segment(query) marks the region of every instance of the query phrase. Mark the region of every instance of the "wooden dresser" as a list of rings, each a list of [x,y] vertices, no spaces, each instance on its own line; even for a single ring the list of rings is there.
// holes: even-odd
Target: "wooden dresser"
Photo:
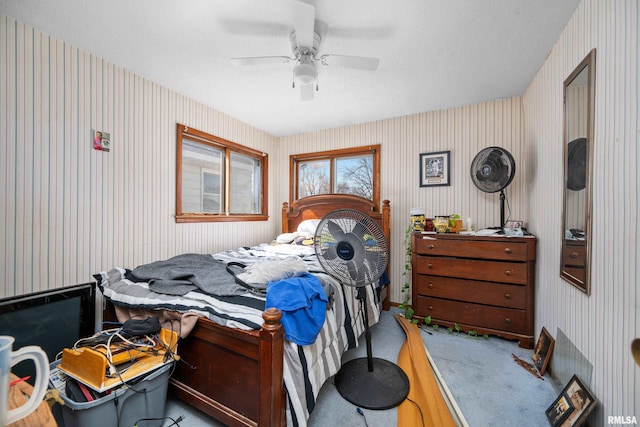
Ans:
[[[534,309],[536,237],[484,237],[453,234],[428,234],[414,233],[412,237],[412,304],[415,316],[419,318],[431,316],[432,324],[450,326],[456,323],[465,331],[474,330],[481,334],[492,334],[519,341],[519,347],[533,348],[534,338]]]

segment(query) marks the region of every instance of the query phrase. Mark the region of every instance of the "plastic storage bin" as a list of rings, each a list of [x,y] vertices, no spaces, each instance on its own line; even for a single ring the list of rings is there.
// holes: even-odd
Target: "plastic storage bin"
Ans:
[[[148,374],[129,387],[115,389],[111,394],[89,402],[76,402],[61,394],[64,403],[61,407],[62,417],[64,421],[64,427],[133,427],[137,421],[143,418],[160,418],[164,417],[168,383],[173,364],[169,363]],[[163,426],[164,419],[156,421],[147,421],[138,423],[138,427]],[[50,367],[55,368],[59,362],[54,362]]]

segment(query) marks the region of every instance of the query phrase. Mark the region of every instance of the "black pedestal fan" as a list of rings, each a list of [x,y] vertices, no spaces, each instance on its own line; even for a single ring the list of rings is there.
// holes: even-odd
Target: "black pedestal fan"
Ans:
[[[358,406],[368,409],[388,409],[399,405],[409,393],[409,381],[402,369],[392,362],[372,356],[371,339],[369,324],[366,286],[376,282],[381,276],[386,268],[389,256],[388,242],[378,224],[368,216],[358,211],[347,209],[332,211],[322,219],[317,227],[314,238],[315,251],[322,267],[327,273],[343,283],[358,288],[359,296],[362,296],[367,354],[367,358],[354,359],[345,363],[335,377],[336,388],[346,400]]]
[[[471,178],[476,187],[485,192],[489,193],[500,192],[500,230],[505,226],[505,197],[504,190],[511,182],[515,175],[515,162],[513,156],[506,150],[500,147],[493,146],[483,149],[477,154],[472,162],[470,169]]]

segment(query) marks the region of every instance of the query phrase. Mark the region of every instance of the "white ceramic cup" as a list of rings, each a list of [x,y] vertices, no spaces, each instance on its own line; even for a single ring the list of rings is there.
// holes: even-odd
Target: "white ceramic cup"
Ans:
[[[32,413],[42,401],[46,393],[49,376],[49,364],[47,355],[39,346],[27,346],[15,351],[11,350],[15,339],[10,336],[0,336],[0,427],[5,427],[5,426],[23,418]],[[14,409],[8,411],[9,387],[11,367],[22,361],[29,360],[33,360],[36,370],[36,377],[32,395],[26,403]]]

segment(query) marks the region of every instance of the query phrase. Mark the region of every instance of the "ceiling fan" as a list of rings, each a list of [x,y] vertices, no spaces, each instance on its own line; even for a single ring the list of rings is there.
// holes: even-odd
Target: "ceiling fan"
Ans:
[[[369,57],[328,54],[318,56],[321,41],[321,36],[315,30],[315,8],[310,4],[299,2],[292,2],[293,14],[293,30],[290,35],[291,52],[293,56],[267,56],[230,58],[231,63],[237,66],[245,66],[267,64],[296,62],[293,69],[293,85],[295,89],[296,83],[300,86],[301,100],[305,101],[312,100],[314,96],[314,88],[318,91],[318,64],[328,66],[336,66],[369,71],[376,71],[380,59]]]

